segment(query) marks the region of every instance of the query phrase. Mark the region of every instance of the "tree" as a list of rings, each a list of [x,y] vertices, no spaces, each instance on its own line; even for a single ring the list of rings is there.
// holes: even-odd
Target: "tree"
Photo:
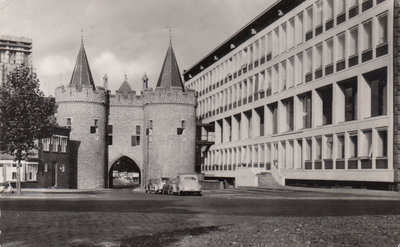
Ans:
[[[18,163],[17,168],[17,191],[20,195],[21,187],[21,181],[20,174],[21,160],[26,160],[33,154],[33,150],[38,148],[35,142],[42,138],[50,137],[55,124],[52,118],[56,111],[56,107],[54,99],[45,97],[43,93],[39,88],[39,80],[29,67],[22,64],[11,71],[7,77],[7,80],[0,89],[0,152],[13,155]]]

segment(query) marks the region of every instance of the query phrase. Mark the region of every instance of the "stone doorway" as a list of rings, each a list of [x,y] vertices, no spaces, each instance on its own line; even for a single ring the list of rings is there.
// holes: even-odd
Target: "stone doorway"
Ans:
[[[127,156],[123,156],[115,161],[111,167],[109,171],[109,188],[133,188],[140,187],[141,183],[141,175],[139,166],[131,159]]]

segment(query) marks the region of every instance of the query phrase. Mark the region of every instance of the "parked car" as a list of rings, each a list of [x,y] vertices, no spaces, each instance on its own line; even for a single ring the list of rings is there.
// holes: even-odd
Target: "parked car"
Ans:
[[[170,178],[166,177],[160,177],[162,178],[158,178],[158,183],[157,181],[156,187],[155,189],[156,193],[161,194],[163,193],[163,189],[165,184],[170,180],[171,180]]]
[[[0,183],[0,193],[14,193],[14,191],[15,191],[10,182],[3,182],[5,183]]]
[[[177,176],[177,183],[175,187],[175,191],[174,192],[179,195],[185,194],[187,193],[201,195],[201,186],[199,182],[198,177],[196,174],[182,174]]]
[[[149,179],[147,183],[147,185],[145,189],[145,192],[148,193],[153,193],[151,192],[155,193],[156,191],[156,187],[157,179]]]
[[[172,178],[174,179],[170,179],[166,180],[164,186],[163,184],[163,188],[162,193],[165,194],[173,194],[177,192],[176,185],[177,187],[177,178]]]

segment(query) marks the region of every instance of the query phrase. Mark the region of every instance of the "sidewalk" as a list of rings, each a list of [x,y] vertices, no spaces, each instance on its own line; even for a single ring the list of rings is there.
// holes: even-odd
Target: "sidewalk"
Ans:
[[[37,188],[21,188],[21,195],[16,195],[16,191],[11,194],[3,194],[5,193],[0,194],[0,199],[50,199],[48,198],[55,199],[77,199],[94,198],[99,196],[105,192],[105,189],[99,190],[88,190],[66,189],[59,189]]]
[[[242,191],[271,192],[269,191],[293,192],[313,192],[341,194],[346,194],[359,195],[379,197],[390,197],[397,200],[400,199],[400,192],[392,191],[371,190],[363,189],[341,188],[321,188],[299,187],[290,186],[274,187],[269,188],[265,187],[256,187],[242,186],[235,189]]]

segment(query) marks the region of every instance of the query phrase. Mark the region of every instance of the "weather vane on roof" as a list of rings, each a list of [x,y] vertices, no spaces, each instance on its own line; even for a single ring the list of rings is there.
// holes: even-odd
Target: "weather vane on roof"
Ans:
[[[166,26],[167,31],[168,29],[170,42],[172,42],[172,38],[173,28],[167,27]]]

